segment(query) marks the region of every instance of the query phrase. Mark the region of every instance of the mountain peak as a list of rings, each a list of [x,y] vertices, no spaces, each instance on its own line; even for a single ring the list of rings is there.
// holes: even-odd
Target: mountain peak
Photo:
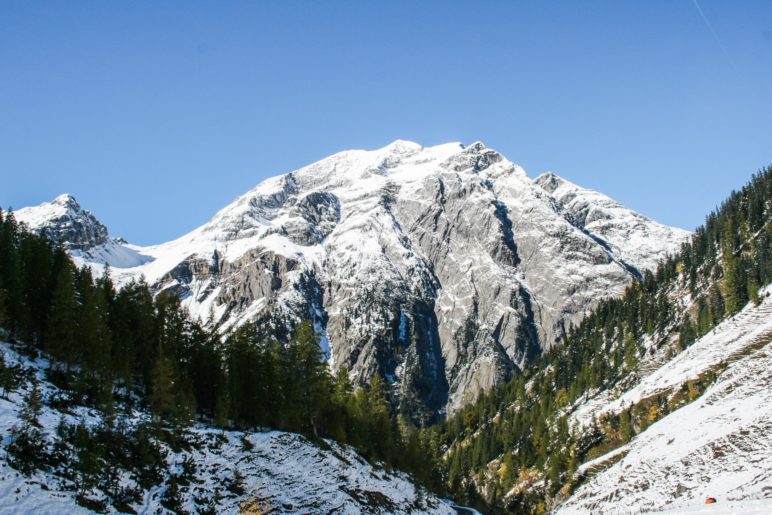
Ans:
[[[400,152],[406,150],[411,151],[416,151],[421,150],[423,146],[415,142],[407,140],[398,139],[382,148],[385,150]]]
[[[562,185],[568,182],[564,179],[553,172],[549,171],[541,174],[533,180],[535,184],[539,185],[543,189],[550,193],[554,193],[553,192]]]
[[[56,204],[76,207],[80,208],[79,204],[74,196],[68,193],[63,193],[55,198],[51,203]]]
[[[476,140],[476,141],[469,145],[463,146],[465,150],[478,151],[478,152],[488,148],[482,141],[478,140]]]
[[[55,243],[60,243],[70,250],[86,250],[107,242],[109,238],[107,229],[90,211],[82,209],[74,196],[64,192],[51,201],[35,206],[24,208],[14,212],[15,217],[21,222],[25,223],[30,229],[38,233],[43,234]]]

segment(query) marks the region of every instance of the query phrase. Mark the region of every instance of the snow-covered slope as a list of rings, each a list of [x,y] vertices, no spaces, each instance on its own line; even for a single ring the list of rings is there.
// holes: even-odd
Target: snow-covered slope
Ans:
[[[551,194],[556,200],[567,217],[579,227],[596,237],[602,239],[621,260],[639,270],[653,269],[662,255],[663,250],[670,254],[675,254],[688,236],[688,231],[663,225],[625,207],[616,201],[598,192],[580,187],[548,171],[533,180]]]
[[[187,432],[190,449],[174,451],[164,444],[165,457],[162,482],[142,492],[137,502],[130,505],[136,513],[172,513],[160,504],[169,485],[169,475],[180,473],[186,460],[192,460],[196,471],[180,493],[183,509],[190,513],[200,513],[208,505],[219,513],[414,513],[456,513],[432,494],[416,488],[407,476],[371,466],[352,450],[329,441],[324,449],[297,434],[274,431],[249,433],[217,430],[199,426]],[[10,344],[0,343],[6,364],[26,371],[27,380],[5,398],[0,396],[0,434],[3,438],[0,453],[0,513],[60,514],[65,513],[94,513],[76,504],[75,481],[71,475],[75,466],[58,464],[25,477],[10,465],[6,449],[11,440],[10,429],[18,424],[24,396],[31,387],[30,379],[36,378],[45,401],[62,398],[63,393],[44,379],[45,360],[31,360],[17,353]],[[96,427],[105,421],[100,412],[80,406],[57,409],[45,405],[39,418],[44,441],[52,450],[61,439],[55,428],[62,422]],[[145,413],[133,412],[132,416],[118,415],[116,426],[127,430],[148,419]],[[120,482],[123,487],[137,488],[136,479],[126,471],[119,471]],[[228,487],[236,471],[243,477],[242,493]],[[88,498],[98,501],[105,499],[104,491],[95,488],[86,491]],[[107,500],[107,513],[117,511]]]
[[[623,457],[588,481],[560,508],[560,513],[623,513],[666,510],[697,510],[708,496],[720,501],[706,513],[742,512],[745,505],[758,512],[772,512],[772,296],[768,288],[759,306],[748,305],[744,310],[723,322],[682,353],[617,397],[591,403],[578,413],[578,421],[586,422],[591,413],[614,412],[641,399],[668,392],[708,371],[716,371],[718,376],[715,382],[695,401],[661,419],[636,437],[626,446],[594,461],[593,466],[602,468],[603,462]],[[745,503],[731,508],[736,500]]]
[[[428,420],[474,399],[480,391],[501,381],[558,340],[569,323],[578,321],[602,298],[620,293],[633,277],[682,243],[689,233],[665,227],[625,209],[604,196],[576,188],[586,211],[598,214],[580,220],[576,205],[568,201],[562,187],[552,188],[544,178],[534,183],[522,168],[480,143],[467,146],[456,143],[427,147],[399,140],[380,150],[342,152],[291,173],[268,179],[216,214],[210,222],[173,242],[142,248],[123,245],[145,261],[124,266],[108,258],[94,259],[94,266],[110,262],[118,284],[143,275],[156,290],[175,290],[194,315],[219,324],[223,332],[247,321],[271,324],[279,332],[300,318],[312,318],[335,368],[347,365],[355,382],[361,385],[378,372],[389,380],[402,409],[418,420]]]

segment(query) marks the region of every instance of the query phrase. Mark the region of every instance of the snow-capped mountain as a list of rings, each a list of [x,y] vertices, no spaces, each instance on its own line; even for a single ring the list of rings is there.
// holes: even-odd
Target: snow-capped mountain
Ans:
[[[578,321],[602,298],[619,294],[636,275],[679,247],[690,233],[656,223],[600,194],[576,186],[550,173],[531,181],[523,169],[480,142],[467,146],[455,143],[429,147],[398,140],[379,150],[342,152],[290,173],[268,179],[216,214],[209,223],[172,242],[148,247],[132,246],[116,240],[79,239],[69,248],[76,258],[97,268],[108,263],[119,284],[143,275],[156,291],[175,290],[193,314],[220,325],[223,332],[248,321],[269,324],[279,333],[301,318],[313,319],[333,368],[348,366],[355,381],[361,384],[378,372],[388,379],[403,411],[424,422],[474,399],[479,392],[501,381],[558,341],[570,323]],[[53,210],[45,205],[16,212],[18,219],[62,242],[70,242],[71,217],[45,216]]]

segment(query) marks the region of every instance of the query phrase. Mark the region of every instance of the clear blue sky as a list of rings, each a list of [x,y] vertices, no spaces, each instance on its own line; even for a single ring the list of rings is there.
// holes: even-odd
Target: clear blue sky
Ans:
[[[342,149],[380,147],[397,138],[425,144],[481,140],[525,167],[531,177],[549,169],[577,183],[601,191],[658,220],[691,229],[734,188],[740,187],[754,171],[772,162],[772,2],[699,1],[704,19],[693,0],[581,2],[170,2],[44,2],[4,0],[0,8],[0,205],[18,207],[45,201],[69,191],[108,225],[112,233],[144,245],[174,238],[208,220],[214,212],[267,177],[292,170]]]

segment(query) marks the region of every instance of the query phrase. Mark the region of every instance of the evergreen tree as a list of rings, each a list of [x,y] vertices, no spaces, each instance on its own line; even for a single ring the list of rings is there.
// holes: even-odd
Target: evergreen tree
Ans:
[[[50,313],[48,321],[48,329],[46,333],[46,350],[55,360],[64,365],[65,372],[69,371],[70,367],[81,357],[77,355],[76,341],[78,329],[75,323],[78,307],[76,303],[74,280],[74,268],[68,260],[62,260],[59,265],[52,294]]]
[[[76,469],[78,473],[77,485],[81,496],[98,484],[102,474],[105,469],[104,456],[105,451],[104,446],[97,436],[91,432],[85,422],[82,422],[73,429],[72,441],[76,450]]]
[[[227,398],[230,409],[230,417],[238,425],[244,427],[255,427],[261,425],[278,424],[280,417],[286,416],[286,400],[284,392],[279,390],[280,386],[276,372],[276,363],[277,359],[274,346],[260,341],[254,326],[248,324],[238,329],[227,339],[225,347],[225,361],[227,372]]]
[[[693,343],[696,337],[696,330],[690,316],[687,315],[681,325],[679,333],[679,344],[682,350],[686,348]]]
[[[296,387],[293,393],[298,396],[293,402],[300,411],[301,423],[301,430],[313,433],[315,437],[319,437],[320,416],[326,411],[332,387],[328,369],[310,321],[304,321],[296,329],[295,337],[290,343],[291,350],[288,354],[294,361],[292,368],[296,370],[289,376],[294,380]]]
[[[3,315],[5,327],[13,338],[21,333],[22,313],[24,306],[22,265],[19,254],[19,228],[12,212],[4,214],[0,228],[0,288],[4,301],[5,311]]]
[[[78,319],[78,326],[79,332],[77,341],[81,358],[82,369],[80,375],[81,388],[84,393],[88,392],[96,402],[103,406],[109,405],[112,400],[112,333],[109,326],[110,318],[108,300],[102,287],[94,283],[89,271],[85,269],[80,272],[80,279],[78,283],[78,289],[80,293],[81,303]]]
[[[155,365],[158,351],[158,332],[154,301],[147,284],[143,281],[129,283],[122,288],[115,297],[110,318],[113,335],[113,366],[117,375],[127,387],[135,383],[135,379],[146,391],[151,382],[152,371]]]
[[[24,405],[19,414],[19,423],[12,427],[10,431],[10,442],[7,448],[10,463],[23,474],[28,475],[45,465],[47,456],[45,440],[40,429],[41,425],[38,419],[42,410],[42,396],[37,383],[35,381],[24,399]]]
[[[735,313],[741,309],[747,301],[746,290],[746,282],[741,265],[741,260],[736,257],[728,244],[724,250],[723,262],[724,266],[724,295],[726,310],[730,315]]]
[[[55,253],[47,239],[23,231],[19,234],[18,243],[18,254],[21,264],[21,280],[23,296],[23,304],[20,313],[19,327],[22,339],[28,343],[35,345],[39,345],[46,329],[51,289],[51,272],[53,266],[56,270],[56,264],[62,264],[70,261],[60,248]]]
[[[633,430],[629,410],[624,410],[620,413],[619,420],[619,428],[620,439],[624,442],[628,442],[632,438],[633,434]]]
[[[179,372],[172,359],[162,354],[157,360],[151,375],[151,390],[148,398],[150,406],[158,421],[164,420],[175,423],[189,423],[192,419],[193,408],[191,399],[185,390],[182,382],[179,378]]]
[[[394,452],[394,442],[392,436],[391,420],[389,413],[389,406],[386,395],[385,384],[381,376],[377,375],[372,378],[370,386],[367,392],[367,408],[364,412],[370,421],[369,438],[370,439],[369,446],[375,454],[378,459],[386,459]]]
[[[724,318],[725,308],[724,298],[715,282],[710,288],[709,297],[709,303],[711,315],[711,319],[714,325],[720,322]]]
[[[15,385],[15,375],[13,369],[6,363],[5,354],[0,352],[0,397],[7,399],[9,391],[12,391]]]

